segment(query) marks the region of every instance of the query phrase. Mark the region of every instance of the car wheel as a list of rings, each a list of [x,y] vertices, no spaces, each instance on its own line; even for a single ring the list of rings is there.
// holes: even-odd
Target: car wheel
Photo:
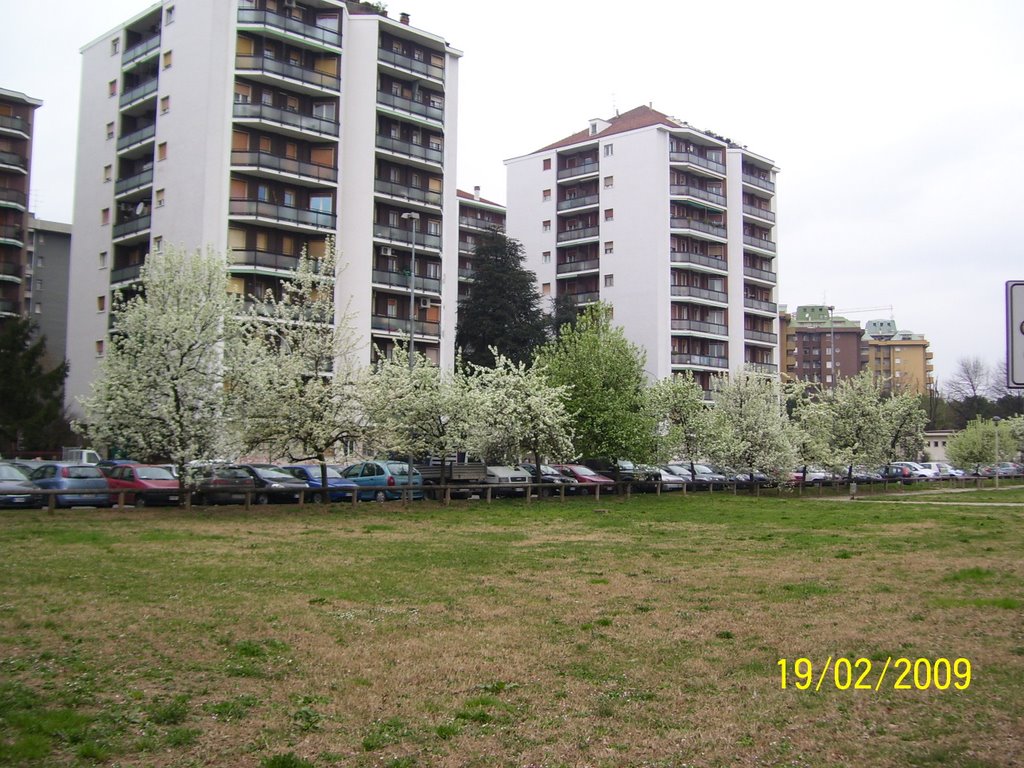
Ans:
[[[383,502],[387,500],[387,496],[386,492],[382,490],[377,490],[374,495],[374,500],[378,502]]]
[[[146,507],[147,503],[145,497],[141,495],[137,495],[134,501],[134,506],[137,508],[142,508]]]
[[[590,494],[590,489],[586,487],[579,487],[577,491],[578,495],[586,496]]]
[[[324,497],[322,493],[318,492],[312,494],[311,499],[312,503],[319,504],[323,503]]]
[[[258,505],[265,505],[269,504],[269,498],[267,494],[258,494],[255,498],[255,503]]]

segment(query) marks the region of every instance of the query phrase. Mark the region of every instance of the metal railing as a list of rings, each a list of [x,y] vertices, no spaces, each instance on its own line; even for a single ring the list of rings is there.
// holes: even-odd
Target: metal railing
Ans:
[[[749,173],[745,172],[741,174],[742,181],[766,190],[769,191],[774,192],[775,188],[775,184],[771,181]]]
[[[413,243],[413,230],[409,229],[378,224],[374,226],[374,237],[409,244]],[[416,246],[440,250],[442,245],[441,236],[430,234],[417,229],[416,234]]]
[[[20,190],[7,188],[0,188],[0,204],[7,203],[11,203],[24,209],[27,204],[27,197],[26,193]]]
[[[272,153],[260,151],[232,150],[231,155],[231,165],[239,167],[248,167],[290,174],[327,182],[336,182],[338,177],[338,171],[335,167],[280,156]]]
[[[599,235],[599,227],[582,227],[574,229],[568,229],[557,233],[557,242],[563,242],[580,239],[598,237]]]
[[[115,184],[115,195],[120,195],[132,190],[143,187],[152,183],[154,173],[152,167],[142,172],[122,179],[118,179]]]
[[[142,263],[112,270],[110,274],[110,281],[111,285],[138,280],[141,275]]]
[[[759,248],[775,253],[776,249],[776,244],[772,241],[768,239],[759,237],[755,237],[748,235],[743,235],[743,244]]]
[[[229,252],[229,267],[252,267],[270,269],[277,271],[296,271],[299,267],[299,258],[291,255],[254,249],[255,250],[233,250]]]
[[[591,292],[587,292],[567,293],[562,295],[568,296],[576,305],[594,303],[600,301],[600,295],[599,291],[593,291]]]
[[[558,211],[569,210],[587,206],[598,205],[600,198],[599,194],[595,194],[572,198],[568,198],[558,202],[556,207]]]
[[[161,42],[161,36],[158,34],[125,49],[122,55],[122,67],[126,67],[145,57],[159,49]]]
[[[444,119],[444,110],[443,105],[434,105],[401,97],[384,91],[377,91],[377,103],[402,111],[417,115],[442,123]]]
[[[674,196],[688,196],[693,197],[710,202],[723,207],[727,205],[726,196],[708,191],[692,185],[670,185],[670,194]]]
[[[112,238],[117,239],[125,237],[147,230],[151,227],[151,216],[147,214],[130,219],[114,225],[112,232]]]
[[[16,225],[0,225],[0,240],[14,241],[19,245],[23,244],[24,233],[22,228]]]
[[[251,119],[275,124],[325,136],[338,137],[340,127],[337,121],[262,104],[243,102],[236,102],[233,106],[233,117],[237,119]]]
[[[692,331],[720,336],[728,336],[728,326],[724,324],[712,323],[711,322],[688,319],[671,319],[671,327],[673,331]]]
[[[560,180],[593,173],[599,172],[599,161],[593,160],[572,167],[560,169],[557,174],[557,179]]]
[[[118,152],[134,145],[143,143],[155,137],[155,123],[121,136],[118,140],[117,145]]]
[[[21,170],[27,170],[28,162],[26,157],[17,153],[5,151],[0,151],[0,165],[2,165],[17,168]]]
[[[702,221],[687,217],[680,217],[672,216],[670,223],[671,228],[676,229],[689,229],[700,232],[723,238],[727,238],[727,232],[724,226],[712,224]]]
[[[748,266],[744,266],[743,271],[745,276],[751,277],[773,283],[777,282],[777,276],[775,272],[758,268]]]
[[[572,261],[558,264],[556,268],[556,273],[560,275],[599,269],[600,263],[600,259],[589,259],[585,260]]]
[[[339,32],[307,23],[302,20],[268,11],[244,8],[239,8],[237,17],[238,25],[259,26],[264,26],[291,33],[313,41],[334,47],[341,47],[342,38]]]
[[[777,304],[773,302],[750,298],[744,298],[744,307],[751,309],[773,313],[777,313],[778,309]]]
[[[409,319],[376,315],[371,315],[371,330],[408,335],[409,331]],[[416,334],[420,336],[440,337],[440,323],[416,320],[415,324]]]
[[[728,369],[728,359],[723,357],[672,352],[671,361],[673,365],[690,365]]]
[[[30,130],[28,122],[22,117],[6,115],[0,115],[0,129],[14,131],[27,135]]]
[[[235,55],[235,68],[240,71],[252,71],[275,75],[297,81],[323,89],[335,91],[340,90],[340,76],[305,67],[265,56]]]
[[[384,194],[409,200],[413,200],[436,206],[442,206],[442,193],[427,190],[401,183],[391,182],[386,180],[376,179],[374,185],[375,191]]]
[[[337,217],[333,214],[317,210],[301,208],[276,204],[264,201],[232,198],[230,202],[230,215],[237,216],[252,216],[323,229],[335,229]]]
[[[671,285],[671,295],[674,297],[686,297],[710,300],[721,303],[728,303],[728,297],[726,292],[687,285]]]
[[[412,57],[383,48],[378,48],[378,60],[397,67],[441,81],[445,79],[445,72],[443,67],[439,67],[428,62],[419,60]]]
[[[372,274],[372,282],[379,284],[408,289],[410,277],[407,273],[373,269]],[[417,275],[415,285],[418,292],[429,292],[439,294],[441,290],[441,279]]]
[[[122,109],[155,94],[158,89],[158,78],[155,77],[126,91],[120,96],[119,105]]]
[[[727,261],[721,258],[685,251],[672,251],[670,255],[672,263],[685,263],[701,265],[725,271],[727,271]]]
[[[775,213],[771,210],[745,204],[742,207],[743,212],[750,215],[761,218],[768,221],[774,222],[776,218]]]
[[[751,329],[744,329],[744,338],[747,340],[775,344],[778,342],[778,335],[774,333]]]
[[[376,140],[376,146],[381,149],[439,164],[443,164],[443,151],[419,144],[385,136],[377,135]]]
[[[727,172],[725,164],[711,160],[698,154],[691,152],[670,152],[670,162],[687,163],[692,164],[723,175]]]

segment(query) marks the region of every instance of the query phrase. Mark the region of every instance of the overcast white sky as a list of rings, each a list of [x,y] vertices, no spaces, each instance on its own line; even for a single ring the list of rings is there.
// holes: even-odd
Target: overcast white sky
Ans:
[[[960,357],[977,356],[992,364],[1005,357],[1004,283],[1024,276],[1024,218],[1016,201],[1024,195],[1024,4],[1018,0],[926,1],[717,0],[713,2],[650,0],[640,5],[559,0],[493,3],[476,0],[387,0],[390,16],[409,11],[413,25],[441,35],[465,53],[460,69],[458,182],[464,190],[480,184],[483,196],[505,203],[504,159],[524,154],[584,128],[589,117],[607,117],[643,104],[728,137],[775,161],[781,170],[778,181],[780,302],[789,305],[827,303],[856,321],[894,317],[900,328],[927,335],[941,387]],[[4,31],[0,55],[0,86],[40,98],[33,160],[32,209],[41,218],[70,222],[81,46],[152,4],[144,0],[52,1],[0,0]]]

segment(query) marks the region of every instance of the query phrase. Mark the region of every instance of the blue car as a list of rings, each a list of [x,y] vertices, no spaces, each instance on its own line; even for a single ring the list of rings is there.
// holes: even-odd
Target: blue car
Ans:
[[[333,468],[327,466],[327,480],[329,500],[335,502],[351,500],[352,494],[357,487],[355,483],[345,479]],[[321,489],[321,470],[320,465],[291,465],[280,468],[285,472],[306,482],[310,489]],[[319,503],[322,499],[322,494],[318,492],[307,494],[307,500]]]
[[[401,488],[409,485],[407,462],[397,461],[369,461],[355,464],[344,469],[341,474],[342,477],[368,489],[359,493],[359,498],[363,500],[375,500],[379,501],[400,499],[403,495]],[[422,488],[423,483],[421,474],[414,467],[413,472],[412,485],[421,489],[412,491],[412,499],[424,499]]]
[[[40,489],[64,491],[56,496],[55,505],[60,507],[81,506],[108,507],[113,504],[109,495],[97,491],[109,491],[107,479],[95,465],[85,465],[68,462],[52,462],[40,465],[31,473],[30,478]],[[48,504],[49,496],[40,497],[44,505]]]

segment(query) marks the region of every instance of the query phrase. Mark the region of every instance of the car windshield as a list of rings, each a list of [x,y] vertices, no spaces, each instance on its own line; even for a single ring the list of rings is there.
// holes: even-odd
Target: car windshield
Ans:
[[[261,478],[269,480],[295,480],[294,476],[277,469],[256,467],[256,472]]]
[[[579,465],[572,468],[576,473],[582,476],[594,476],[598,474],[598,473],[583,465]]]
[[[174,476],[167,470],[161,467],[140,467],[136,469],[137,478],[149,480],[175,480]]]
[[[104,476],[100,470],[93,466],[72,466],[67,468],[66,477],[73,479],[84,479],[103,478]]]
[[[698,464],[694,464],[693,466],[695,470],[698,474],[713,474],[713,471],[708,467],[704,465]]]
[[[385,466],[389,470],[392,475],[408,475],[408,464],[404,462],[387,462]]]
[[[0,465],[0,480],[23,481],[27,479],[25,475],[13,466],[7,465]]]

